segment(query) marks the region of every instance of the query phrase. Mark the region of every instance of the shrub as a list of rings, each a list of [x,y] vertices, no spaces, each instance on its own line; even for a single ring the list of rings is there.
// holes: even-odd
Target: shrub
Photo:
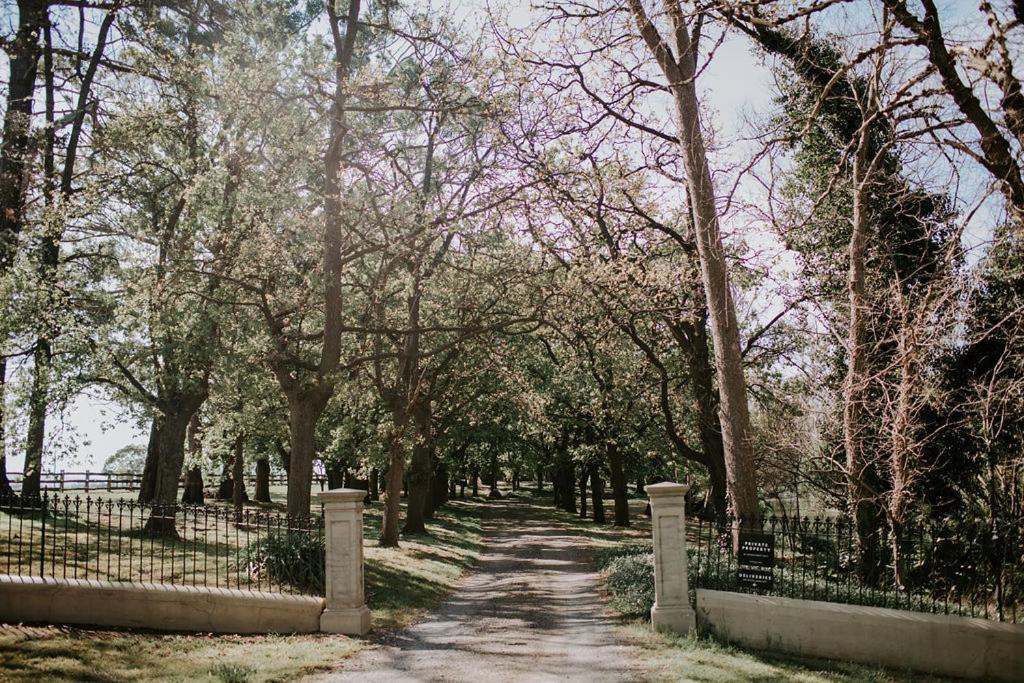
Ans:
[[[648,554],[653,553],[653,546],[649,543],[631,543],[611,547],[598,549],[595,553],[594,560],[599,570],[604,570],[616,558]]]
[[[654,603],[654,555],[649,551],[645,553],[633,552],[620,555],[609,561],[604,569],[606,584],[609,594],[609,603],[612,608],[628,616],[649,616],[650,610]]]
[[[233,664],[220,664],[213,668],[210,673],[214,678],[218,679],[224,683],[247,683],[256,670],[248,666]]]
[[[323,595],[325,590],[325,543],[322,536],[304,533],[282,533],[268,536],[248,545],[244,551],[249,574],[272,583],[286,585],[306,594]]]

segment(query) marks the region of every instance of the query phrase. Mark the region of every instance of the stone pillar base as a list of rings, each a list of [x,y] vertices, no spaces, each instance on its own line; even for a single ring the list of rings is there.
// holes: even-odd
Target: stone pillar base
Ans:
[[[351,635],[363,635],[369,631],[371,623],[370,610],[365,606],[361,608],[347,609],[326,609],[320,616],[320,631],[324,632]]]
[[[651,609],[651,620],[653,628],[658,631],[669,631],[679,634],[685,635],[696,628],[696,618],[694,610],[690,606],[660,607],[656,605]]]

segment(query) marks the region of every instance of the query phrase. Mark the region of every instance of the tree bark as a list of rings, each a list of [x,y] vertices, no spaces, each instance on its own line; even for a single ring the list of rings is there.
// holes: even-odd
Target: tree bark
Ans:
[[[157,474],[157,469],[160,458],[160,422],[162,417],[158,415],[152,419],[147,448],[147,454],[141,479],[138,501],[143,503],[155,501]]]
[[[186,439],[187,439],[190,460],[193,462],[193,466],[186,471],[185,483],[182,496],[181,503],[200,505],[204,503],[202,469],[199,463],[201,444],[199,437],[199,417],[197,412],[189,422]]]
[[[185,479],[181,501],[184,504],[200,505],[204,504],[204,482],[202,476],[202,469],[197,466],[186,470]]]
[[[45,436],[46,412],[48,405],[48,393],[46,389],[51,356],[49,342],[45,339],[39,339],[35,345],[34,356],[33,381],[29,401],[29,419],[25,454],[22,496],[37,497],[41,494],[40,481],[43,464],[43,452]]]
[[[543,491],[543,469],[539,464],[536,468],[536,492],[539,496]]]
[[[727,476],[721,423],[718,412],[719,396],[714,384],[714,374],[708,353],[706,314],[697,322],[684,328],[690,343],[685,346],[684,351],[687,355],[691,389],[697,409],[697,419],[698,433],[705,459],[704,465],[708,472],[710,485],[708,495],[712,515],[721,523],[725,523],[728,514],[727,493]]]
[[[603,502],[603,482],[600,475],[600,467],[597,462],[592,461],[589,465],[589,472],[591,484],[591,490],[593,513],[593,522],[599,524],[604,524],[606,520]]]
[[[553,477],[554,504],[558,507],[567,512],[575,514],[577,510],[575,500],[576,483],[573,465],[567,453],[558,454],[554,468]]]
[[[864,447],[863,419],[868,377],[866,281],[866,265],[869,222],[869,133],[866,128],[859,135],[853,161],[853,202],[847,283],[850,321],[847,342],[848,361],[843,396],[843,432],[850,512],[857,530],[861,577],[872,585],[878,577],[880,559],[879,528],[881,517],[870,485],[872,465]]]
[[[153,500],[154,507],[145,526],[145,532],[151,535],[170,537],[177,537],[174,512],[185,453],[185,441],[192,410],[186,412],[165,414],[159,430],[159,458],[156,468],[155,490]]]
[[[2,145],[0,149],[0,275],[4,274],[13,264],[19,236],[23,228],[25,198],[28,175],[26,171],[34,148],[30,129],[39,59],[42,53],[40,39],[43,29],[49,22],[47,0],[18,0],[18,25],[14,38],[8,46],[9,63]]]
[[[498,455],[497,451],[492,448],[490,458],[490,488],[488,497],[500,499],[502,496],[498,488],[498,483],[500,479],[500,472]]]
[[[270,495],[270,479],[271,469],[268,457],[261,457],[256,462],[256,478],[255,501],[259,503],[270,503],[272,499]]]
[[[26,171],[33,151],[31,121],[39,59],[42,53],[40,38],[43,28],[49,23],[48,12],[49,1],[44,0],[18,0],[18,24],[14,37],[7,46],[8,64],[7,91],[2,140],[0,144],[0,277],[13,265],[23,224],[28,175]],[[6,472],[5,436],[3,427],[6,390],[6,359],[0,359],[0,493],[12,491]],[[6,339],[0,338],[0,353],[6,344]],[[38,492],[38,480],[35,487]]]
[[[331,392],[320,385],[312,390],[304,392],[292,392],[288,394],[290,446],[290,464],[288,470],[287,505],[287,513],[294,517],[304,517],[310,515],[311,505],[311,489],[313,481],[313,462],[316,456],[315,432],[316,424],[326,405]]]
[[[471,470],[471,483],[472,497],[479,497],[479,466],[474,465]]]
[[[751,427],[739,340],[739,332],[718,220],[715,193],[707,160],[696,90],[696,56],[682,8],[675,2],[667,3],[674,45],[670,48],[647,15],[641,0],[628,0],[642,38],[653,54],[667,79],[675,108],[680,150],[683,158],[702,279],[710,320],[720,399],[719,409],[729,497],[733,512],[739,516],[756,516],[758,509],[757,481],[753,455]]]
[[[406,514],[406,521],[402,533],[426,534],[425,513],[430,495],[431,464],[431,451],[430,447],[432,416],[429,398],[424,397],[416,401],[412,407],[412,419],[415,435],[412,456],[406,477],[409,493]]]
[[[403,484],[405,461],[402,451],[401,434],[392,437],[389,446],[389,466],[386,478],[386,490],[384,496],[384,511],[381,535],[379,543],[381,547],[397,547],[399,543],[399,537],[400,497]],[[396,415],[394,422],[404,425],[404,420],[400,420]]]
[[[321,243],[321,256],[323,283],[323,331],[319,362],[313,372],[279,358],[271,362],[278,381],[288,398],[291,453],[290,457],[287,502],[288,514],[303,517],[310,514],[313,459],[315,455],[315,426],[334,390],[334,374],[340,364],[342,337],[342,300],[343,242],[342,173],[344,152],[343,143],[349,129],[345,121],[346,88],[355,47],[360,0],[349,0],[345,21],[345,31],[342,35],[336,4],[330,1],[326,6],[333,47],[334,85],[328,118],[329,136],[323,156],[323,175],[322,192],[324,221]],[[282,338],[280,328],[271,325],[271,331],[281,345],[289,343]]]
[[[220,482],[215,497],[217,500],[228,501],[232,499],[234,487],[234,482],[232,474],[233,456],[223,460]]]
[[[435,511],[443,505],[449,500],[449,479],[446,465],[442,462],[438,462],[436,455],[431,448],[431,459],[434,464],[431,477],[430,493],[425,510],[425,517],[428,519],[433,519]],[[450,485],[454,490],[454,482]]]
[[[606,447],[614,503],[613,512],[615,526],[630,526],[628,495],[628,487],[624,469],[624,456],[615,441],[608,441]]]

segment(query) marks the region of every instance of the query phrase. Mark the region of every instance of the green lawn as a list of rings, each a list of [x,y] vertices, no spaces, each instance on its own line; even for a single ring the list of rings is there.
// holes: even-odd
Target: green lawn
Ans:
[[[623,637],[640,649],[649,668],[657,673],[655,681],[687,681],[743,683],[760,683],[797,681],[803,683],[839,682],[844,683],[933,683],[946,682],[952,679],[895,671],[850,663],[799,657],[773,652],[751,650],[723,644],[709,638],[691,638],[655,633],[647,622],[631,621],[619,626]]]
[[[200,634],[156,634],[100,629],[0,626],[0,681],[223,681],[228,682],[290,680],[302,674],[329,668],[361,648],[363,640],[331,635],[259,636],[232,636]],[[481,519],[487,507],[483,500],[449,502],[428,525],[429,535],[403,539],[400,549],[377,548],[381,516],[381,503],[369,505],[365,518],[366,590],[376,632],[395,630],[416,621],[450,592],[456,580],[476,561],[482,538]]]
[[[106,682],[139,681],[221,681],[229,683],[290,680],[298,675],[323,669],[358,650],[362,642],[342,636],[317,635],[271,636],[175,635],[48,627],[32,628],[0,627],[0,680],[17,682],[42,681],[87,681]]]

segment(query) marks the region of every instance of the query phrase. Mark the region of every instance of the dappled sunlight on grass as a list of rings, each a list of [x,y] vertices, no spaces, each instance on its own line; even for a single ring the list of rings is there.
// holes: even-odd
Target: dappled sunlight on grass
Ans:
[[[358,649],[361,643],[348,637],[318,634],[287,636],[167,635],[105,630],[101,631],[53,627],[39,628],[0,627],[0,677],[5,681],[23,682],[46,680],[62,680],[112,682],[144,680],[155,681],[219,681],[229,674],[236,680],[253,682],[281,680],[327,668]]]
[[[950,679],[894,671],[849,663],[797,657],[778,653],[746,650],[723,644],[708,638],[691,638],[655,633],[646,621],[629,621],[619,627],[623,636],[640,650],[647,664],[654,673],[654,681],[684,681],[754,683],[784,682],[817,683],[833,682],[848,683],[940,683]]]
[[[367,601],[372,612],[374,628],[391,630],[409,625],[423,617],[427,611],[450,592],[457,581],[477,559],[483,535],[481,522],[487,502],[469,500],[451,502],[436,512],[435,519],[427,522],[427,535],[403,536],[398,549],[378,547],[376,537],[379,532],[379,504],[367,512],[366,539],[366,579]]]

